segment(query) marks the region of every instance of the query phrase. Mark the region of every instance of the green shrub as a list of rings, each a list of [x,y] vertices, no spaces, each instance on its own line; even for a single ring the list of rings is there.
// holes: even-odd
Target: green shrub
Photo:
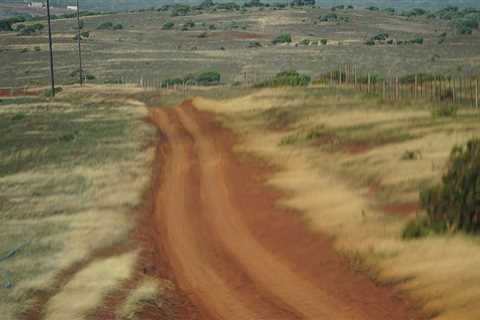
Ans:
[[[447,172],[443,175],[441,183],[425,190],[420,193],[420,199],[423,207],[427,212],[429,220],[429,224],[436,227],[436,231],[440,230],[456,231],[461,230],[466,232],[473,233],[480,231],[480,139],[475,138],[467,142],[466,146],[456,146],[452,149],[448,163]]]
[[[454,105],[439,105],[441,106],[433,107],[431,111],[432,117],[436,118],[455,117],[457,117],[456,116],[458,112],[458,107]]]
[[[162,25],[162,29],[165,30],[171,30],[174,26],[175,24],[173,22],[169,21],[167,22],[166,22]]]
[[[272,42],[273,44],[284,43],[290,43],[292,42],[292,38],[290,34],[288,33],[283,33],[275,38]]]
[[[20,30],[19,35],[30,35],[39,32],[44,29],[44,25],[39,23],[34,24],[22,27]]]
[[[414,219],[416,220],[409,221],[405,227],[404,228],[402,234],[402,238],[407,239],[412,239],[424,237],[430,234],[431,232],[429,225],[428,220],[424,219]]]
[[[380,32],[382,33],[379,33],[373,37],[371,38],[374,40],[381,41],[385,41],[388,37],[389,39],[389,34],[384,32]]]
[[[116,24],[113,26],[113,30],[119,30],[123,29],[123,25],[121,24]]]
[[[11,120],[14,121],[19,121],[24,119],[28,116],[24,113],[18,112],[20,113],[17,113],[13,116],[12,116]]]
[[[37,53],[38,52],[42,50],[41,49],[39,46],[35,46],[34,49]]]
[[[322,45],[327,45],[328,41],[327,39],[321,39],[320,42]]]
[[[220,73],[219,73],[215,71],[211,71],[209,72],[205,72],[200,74],[195,77],[195,81],[197,85],[215,85],[220,83],[221,77]]]
[[[298,73],[297,71],[284,71],[275,75],[271,80],[261,83],[257,85],[258,87],[275,86],[306,86],[310,84],[311,78],[310,76]]]
[[[261,43],[257,41],[250,41],[248,44],[248,48],[258,48],[262,47]]]
[[[90,32],[88,31],[85,31],[81,32],[81,37],[85,38],[89,38],[90,34]]]
[[[365,44],[369,46],[373,46],[375,45],[375,41],[372,39],[370,39],[366,41]]]
[[[423,44],[424,42],[424,38],[422,37],[417,37],[411,41],[413,42],[411,43],[418,44]]]
[[[170,86],[187,84],[192,85],[200,85],[204,86],[215,85],[220,83],[221,77],[220,73],[213,71],[205,72],[196,75],[192,74],[188,75],[183,78],[173,78],[162,81],[161,87],[165,87]]]
[[[114,25],[113,24],[112,22],[105,22],[103,23],[98,26],[97,25],[97,30],[113,30]]]
[[[319,17],[319,21],[324,22],[332,21],[336,21],[338,19],[338,15],[334,13],[329,13],[325,15]]]

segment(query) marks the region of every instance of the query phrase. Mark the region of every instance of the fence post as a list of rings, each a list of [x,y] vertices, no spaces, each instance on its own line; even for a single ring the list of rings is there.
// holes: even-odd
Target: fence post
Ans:
[[[415,90],[414,94],[415,100],[417,99],[418,95],[417,96],[418,84],[418,78],[416,74],[415,75],[415,86],[414,90]]]
[[[396,96],[396,100],[400,100],[399,82],[398,76],[395,77]]]
[[[370,86],[371,82],[370,73],[368,73],[367,76],[367,93],[370,93]]]
[[[354,65],[354,88],[357,88],[357,67],[358,66]]]
[[[478,94],[479,88],[479,82],[477,78],[475,81],[475,107],[478,108],[479,106],[479,98]]]
[[[382,95],[382,99],[385,100],[386,88],[386,81],[384,78],[383,82]]]

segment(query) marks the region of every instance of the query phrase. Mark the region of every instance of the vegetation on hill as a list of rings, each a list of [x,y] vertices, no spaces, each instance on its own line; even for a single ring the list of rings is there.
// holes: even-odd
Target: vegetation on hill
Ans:
[[[182,78],[173,78],[162,81],[161,86],[165,88],[165,87],[169,87],[179,85],[189,85],[208,86],[215,85],[219,84],[221,80],[221,76],[219,72],[215,71],[209,71],[196,74],[190,74]]]
[[[274,44],[290,43],[292,42],[292,38],[290,34],[288,33],[282,33],[282,34],[276,37],[272,42]]]
[[[277,74],[270,80],[261,83],[256,85],[258,87],[270,87],[287,86],[291,86],[295,87],[300,86],[306,86],[310,84],[311,78],[310,76],[302,74],[296,71],[284,71]]]

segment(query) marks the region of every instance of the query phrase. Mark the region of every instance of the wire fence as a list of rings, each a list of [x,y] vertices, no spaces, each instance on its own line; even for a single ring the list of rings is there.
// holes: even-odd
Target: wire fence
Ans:
[[[374,73],[364,72],[359,72],[358,66],[354,65],[341,65],[334,71],[325,73],[315,80],[314,83],[333,88],[348,88],[369,94],[380,96],[382,99],[396,101],[407,100],[426,99],[435,102],[442,103],[457,104],[466,106],[479,107],[479,76],[449,76],[423,73],[404,76],[381,77]]]

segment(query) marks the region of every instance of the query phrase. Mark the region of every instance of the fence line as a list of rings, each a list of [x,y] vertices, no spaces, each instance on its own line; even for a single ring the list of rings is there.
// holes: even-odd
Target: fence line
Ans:
[[[435,102],[442,102],[456,104],[460,104],[479,108],[479,76],[460,76],[456,77],[440,75],[420,74],[401,77],[397,76],[385,77],[380,77],[374,73],[367,72],[363,74],[358,71],[358,65],[345,65],[341,65],[333,71],[322,74],[318,79],[314,80],[314,84],[319,84],[334,88],[348,88],[369,94],[379,96],[383,99],[393,101],[426,99]]]

